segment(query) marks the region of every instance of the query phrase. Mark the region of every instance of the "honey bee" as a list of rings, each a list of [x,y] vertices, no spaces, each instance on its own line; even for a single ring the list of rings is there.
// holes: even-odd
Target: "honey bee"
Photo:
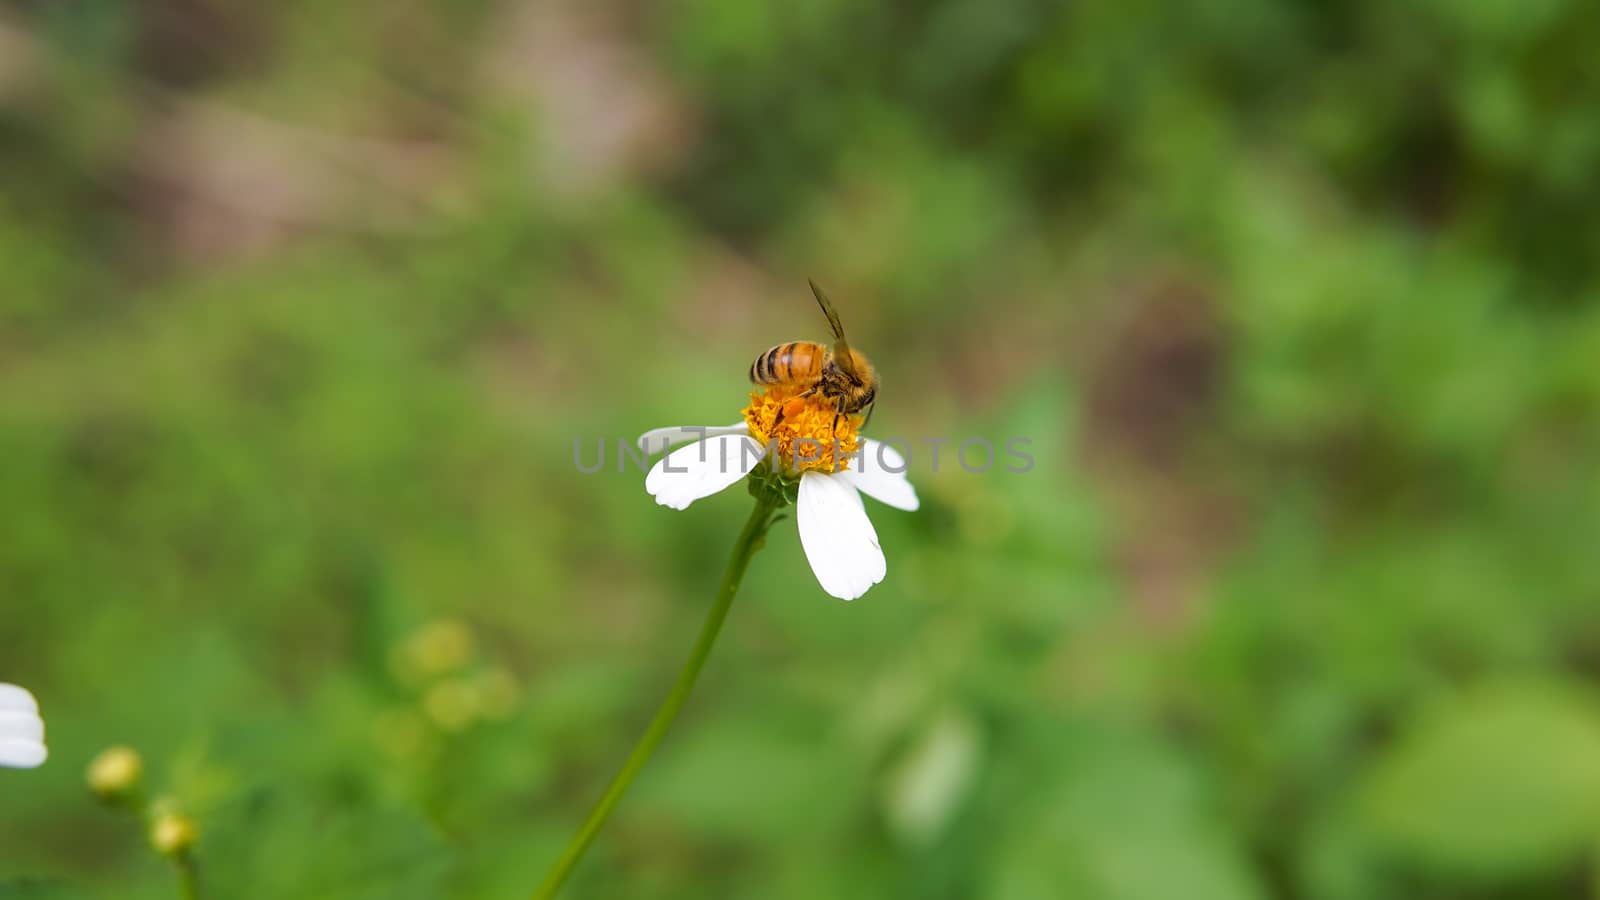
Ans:
[[[750,380],[755,384],[765,386],[791,386],[805,389],[780,411],[773,428],[786,416],[799,411],[799,399],[817,394],[834,401],[837,412],[834,424],[836,429],[840,418],[868,409],[867,422],[871,418],[879,383],[873,367],[864,355],[850,346],[838,315],[825,293],[812,281],[808,279],[812,292],[828,320],[835,338],[833,345],[802,341],[779,344],[760,354],[750,368]]]

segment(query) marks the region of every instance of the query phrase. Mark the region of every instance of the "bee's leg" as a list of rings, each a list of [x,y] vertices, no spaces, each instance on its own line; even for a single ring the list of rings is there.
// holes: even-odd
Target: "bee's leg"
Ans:
[[[785,416],[785,406],[780,406],[772,424],[771,429],[775,431]],[[791,399],[797,400],[809,397],[817,393],[818,387],[813,387]]]
[[[846,399],[842,394],[838,399],[836,407],[836,416],[833,425],[833,433],[836,437],[839,422],[845,416],[844,409]]]
[[[865,430],[870,424],[871,419],[875,411],[876,405],[875,401],[867,406],[867,413],[861,429]]]

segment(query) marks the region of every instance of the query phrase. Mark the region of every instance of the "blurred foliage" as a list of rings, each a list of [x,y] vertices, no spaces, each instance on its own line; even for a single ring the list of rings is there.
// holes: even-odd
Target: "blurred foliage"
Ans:
[[[503,897],[530,891],[636,737],[687,647],[742,514],[739,491],[676,514],[653,506],[636,470],[616,471],[615,440],[661,424],[733,422],[750,358],[773,342],[822,336],[803,278],[817,276],[885,377],[879,435],[951,436],[938,470],[918,444],[919,513],[872,510],[889,559],[889,580],[850,606],[821,595],[787,526],[774,530],[686,716],[569,886],[570,897],[1439,900],[1600,896],[1600,220],[1600,6],[1575,0],[1289,3],[844,2],[234,4],[213,0],[17,4],[0,12],[0,673],[40,695],[54,756],[37,772],[0,772],[0,898],[172,897],[177,883],[132,820],[96,805],[81,775],[97,751],[125,742],[145,754],[151,787],[197,816],[201,881],[213,898]],[[952,455],[965,437],[1031,440],[1032,472],[968,474]],[[602,475],[574,471],[572,440],[603,437],[612,449]]]

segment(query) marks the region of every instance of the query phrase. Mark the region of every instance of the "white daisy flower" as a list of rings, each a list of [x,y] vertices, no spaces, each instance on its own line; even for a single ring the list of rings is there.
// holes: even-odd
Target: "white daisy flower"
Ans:
[[[915,511],[920,501],[906,474],[907,460],[893,446],[858,436],[858,418],[837,416],[833,406],[819,396],[810,400],[776,388],[754,393],[743,423],[703,428],[673,427],[652,430],[639,439],[640,448],[651,455],[688,440],[694,442],[665,454],[647,474],[645,488],[660,504],[680,511],[699,499],[718,493],[756,472],[774,448],[781,481],[796,488],[797,524],[802,546],[819,583],[828,594],[844,600],[855,600],[886,576],[886,560],[860,495],[865,494],[900,510]]]
[[[48,754],[44,741],[44,724],[39,715],[37,703],[30,692],[14,684],[0,683],[0,767],[31,768],[41,765],[46,759]]]

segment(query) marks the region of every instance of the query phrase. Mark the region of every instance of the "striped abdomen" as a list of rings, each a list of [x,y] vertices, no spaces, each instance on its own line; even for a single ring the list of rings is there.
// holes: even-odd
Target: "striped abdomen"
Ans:
[[[774,346],[757,357],[750,370],[750,381],[759,385],[791,384],[808,386],[816,383],[820,380],[829,349],[822,344],[810,342],[792,342]]]

